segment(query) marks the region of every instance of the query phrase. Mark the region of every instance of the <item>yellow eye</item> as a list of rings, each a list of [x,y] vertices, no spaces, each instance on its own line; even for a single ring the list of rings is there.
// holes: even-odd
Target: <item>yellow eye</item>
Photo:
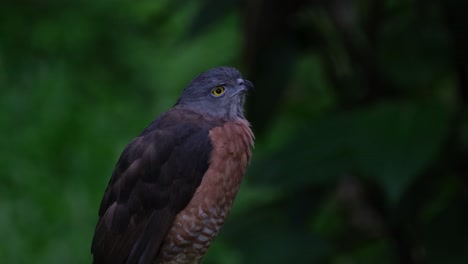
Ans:
[[[211,92],[213,96],[218,97],[222,95],[225,91],[225,88],[222,86],[218,86],[214,88]]]

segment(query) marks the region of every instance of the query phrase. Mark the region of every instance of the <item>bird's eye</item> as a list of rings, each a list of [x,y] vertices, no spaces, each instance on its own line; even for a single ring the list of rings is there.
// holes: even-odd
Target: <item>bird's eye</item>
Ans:
[[[211,92],[213,96],[218,97],[222,95],[225,91],[225,88],[222,86],[218,86],[214,88]]]

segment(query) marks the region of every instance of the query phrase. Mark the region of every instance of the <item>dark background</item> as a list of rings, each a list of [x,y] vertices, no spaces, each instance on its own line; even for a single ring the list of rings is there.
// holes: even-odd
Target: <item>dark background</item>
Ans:
[[[125,145],[159,114],[173,105],[181,91],[194,76],[214,66],[229,65],[237,67],[256,84],[257,91],[248,98],[247,114],[257,137],[253,160],[229,219],[204,260],[207,264],[280,263],[384,264],[389,263],[468,263],[468,172],[467,167],[468,137],[468,1],[442,0],[332,0],[172,1],[168,0],[110,1],[1,1],[0,13],[0,263],[91,263],[90,246],[100,200],[116,162]]]

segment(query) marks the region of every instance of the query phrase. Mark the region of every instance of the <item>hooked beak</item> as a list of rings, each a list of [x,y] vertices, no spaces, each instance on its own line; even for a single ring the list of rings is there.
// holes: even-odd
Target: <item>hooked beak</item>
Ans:
[[[255,90],[253,83],[248,80],[243,79],[239,78],[237,81],[238,86],[239,90],[236,94],[242,93],[251,92]]]

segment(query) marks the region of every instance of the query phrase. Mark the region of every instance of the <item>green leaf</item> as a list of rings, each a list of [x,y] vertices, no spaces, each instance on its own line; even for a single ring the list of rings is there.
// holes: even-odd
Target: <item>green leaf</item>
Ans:
[[[407,188],[415,179],[423,173],[438,156],[448,131],[450,113],[447,108],[435,103],[401,102],[381,104],[349,113],[341,113],[324,117],[320,120],[312,121],[303,131],[291,136],[291,140],[281,149],[269,157],[256,160],[252,167],[253,174],[257,183],[278,185],[284,188],[299,188],[305,184],[318,184],[332,182],[347,174],[364,175],[374,180],[382,186],[392,204],[396,203]]]

